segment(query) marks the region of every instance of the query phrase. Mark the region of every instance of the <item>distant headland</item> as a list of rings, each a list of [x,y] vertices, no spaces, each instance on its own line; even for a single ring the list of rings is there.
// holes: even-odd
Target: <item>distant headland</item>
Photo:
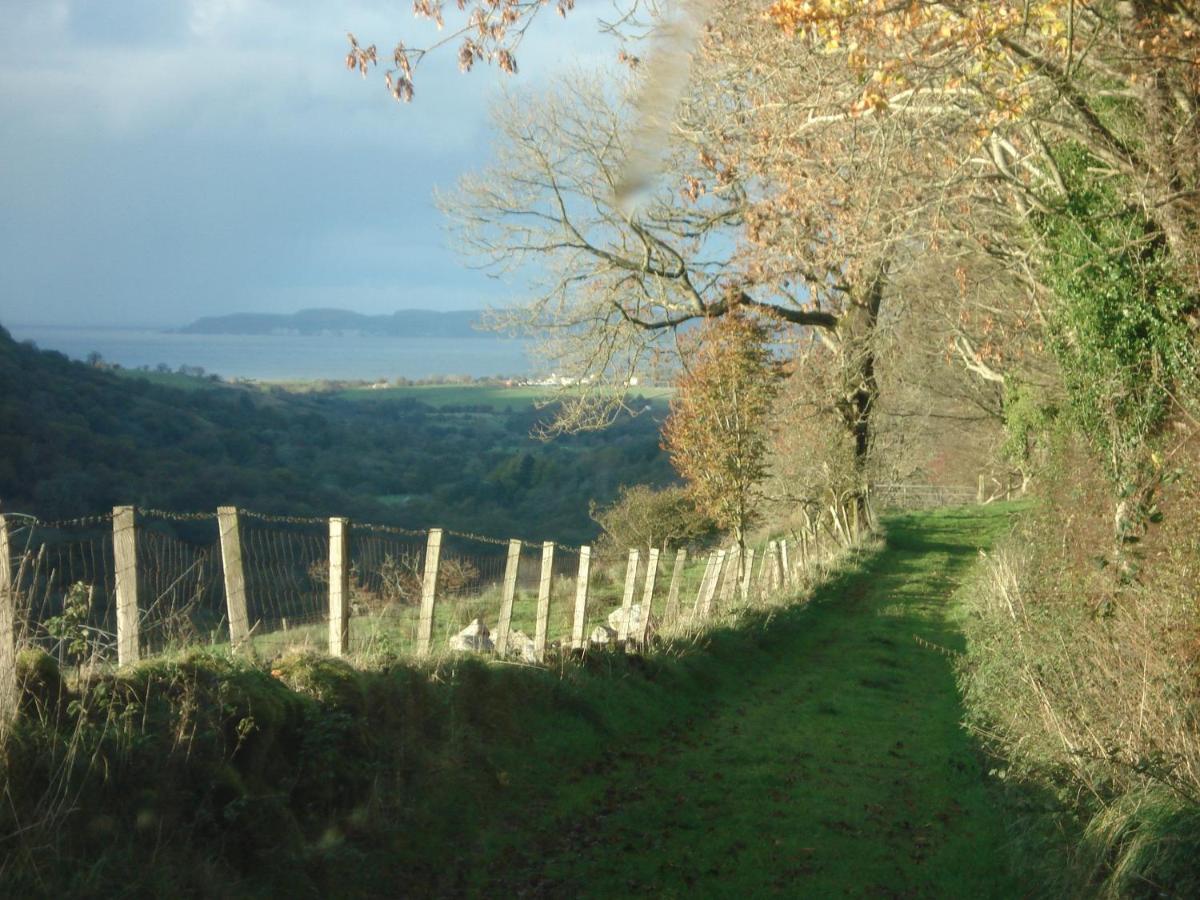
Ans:
[[[317,308],[286,314],[241,313],[201,318],[176,330],[180,333],[218,335],[288,335],[371,336],[417,338],[468,338],[495,337],[493,333],[481,329],[482,313],[478,311],[462,310],[444,312],[428,310],[400,310],[390,315],[366,315],[346,310],[327,308]]]

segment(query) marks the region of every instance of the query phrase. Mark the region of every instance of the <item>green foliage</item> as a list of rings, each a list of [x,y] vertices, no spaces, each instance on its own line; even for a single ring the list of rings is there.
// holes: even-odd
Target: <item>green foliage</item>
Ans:
[[[622,486],[616,500],[607,506],[592,504],[591,516],[602,528],[604,549],[618,553],[628,548],[641,547],[680,547],[715,537],[716,527],[712,520],[700,512],[685,487],[671,486],[657,490],[646,485]]]
[[[100,370],[16,343],[0,328],[0,494],[6,506],[54,520],[101,512],[119,503],[184,511],[212,509],[226,503],[275,514],[347,517],[420,529],[434,525],[496,535],[584,543],[597,533],[588,515],[588,500],[610,503],[622,483],[668,484],[676,479],[660,449],[654,399],[651,414],[623,417],[603,433],[574,434],[545,444],[530,434],[551,411],[536,410],[532,390],[454,386],[373,391],[349,398],[339,393],[294,393],[204,382],[205,390],[189,390]]]
[[[1059,414],[1057,405],[1036,388],[1010,378],[1006,383],[1003,407],[1005,431],[1005,439],[1000,449],[1002,455],[1024,474],[1029,475],[1045,457],[1038,450],[1045,450],[1048,439],[1058,420]]]
[[[44,628],[50,636],[62,642],[67,652],[77,660],[84,660],[89,656],[93,642],[93,635],[88,625],[92,594],[91,586],[83,582],[77,582],[68,588],[63,601],[63,610],[60,615],[47,618],[44,623]]]
[[[1057,162],[1067,187],[1067,198],[1058,208],[1033,218],[1042,249],[1039,272],[1057,298],[1050,317],[1052,349],[1062,371],[1073,421],[1099,451],[1112,478],[1121,483],[1135,477],[1143,459],[1147,439],[1157,430],[1170,408],[1170,393],[1195,381],[1198,358],[1183,314],[1196,303],[1176,279],[1167,245],[1141,211],[1126,204],[1122,180],[1104,172],[1095,159],[1077,145],[1066,143],[1057,150]]]
[[[968,595],[968,654],[961,669],[968,723],[998,760],[996,768],[1006,781],[1022,863],[1046,896],[1194,896],[1200,879],[1200,778],[1200,744],[1196,726],[1200,704],[1195,690],[1200,612],[1194,601],[1200,554],[1200,497],[1195,474],[1172,477],[1147,511],[1169,527],[1151,527],[1140,537],[1137,556],[1145,563],[1134,576],[1112,544],[1112,484],[1080,437],[1056,451],[1067,455],[1053,462],[1054,477],[1043,483],[1043,501],[981,567]]]
[[[1078,854],[1079,873],[1088,883],[1102,885],[1102,896],[1118,898],[1156,898],[1164,896],[1193,897],[1200,895],[1200,807],[1195,798],[1186,799],[1168,790],[1152,787],[1120,796],[1117,801],[1102,809],[1088,822],[1081,839]]]

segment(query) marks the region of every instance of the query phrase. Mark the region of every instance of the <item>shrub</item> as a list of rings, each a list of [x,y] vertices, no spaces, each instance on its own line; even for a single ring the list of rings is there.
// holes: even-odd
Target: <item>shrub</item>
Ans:
[[[593,503],[590,510],[591,516],[604,531],[598,549],[602,557],[620,556],[627,548],[680,546],[708,540],[715,536],[716,526],[710,518],[699,511],[685,488],[677,486],[656,489],[646,485],[622,486],[616,500],[608,506],[600,507]]]

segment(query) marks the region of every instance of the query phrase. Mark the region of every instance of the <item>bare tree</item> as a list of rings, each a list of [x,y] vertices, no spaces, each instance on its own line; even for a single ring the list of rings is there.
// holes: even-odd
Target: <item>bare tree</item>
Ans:
[[[535,100],[512,100],[495,118],[501,137],[494,161],[441,200],[462,245],[486,267],[511,271],[533,263],[529,300],[497,316],[500,325],[538,337],[544,354],[590,387],[567,397],[559,429],[603,425],[621,406],[621,387],[650,355],[670,350],[673,332],[687,323],[750,308],[815,333],[841,362],[835,404],[854,450],[862,488],[872,441],[871,411],[879,392],[874,344],[892,274],[912,259],[940,195],[931,197],[912,176],[914,156],[931,134],[913,129],[911,118],[882,117],[868,130],[849,120],[802,138],[773,139],[811,111],[771,101],[782,93],[834,86],[833,102],[848,90],[847,79],[814,54],[791,68],[788,82],[764,78],[750,49],[758,39],[787,40],[767,22],[729,36],[710,29],[701,68],[712,75],[695,81],[664,155],[666,176],[648,198],[631,210],[614,201],[629,153],[631,84],[604,86],[583,75],[569,79]]]

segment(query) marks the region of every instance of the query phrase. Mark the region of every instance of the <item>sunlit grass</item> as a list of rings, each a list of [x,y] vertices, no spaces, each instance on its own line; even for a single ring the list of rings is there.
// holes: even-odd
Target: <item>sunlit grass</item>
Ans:
[[[553,389],[542,386],[520,386],[508,387],[492,385],[419,384],[374,389],[365,387],[348,389],[334,394],[341,399],[368,402],[383,402],[399,400],[414,400],[437,407],[452,406],[486,406],[495,409],[531,407],[557,399]],[[671,394],[670,388],[638,387],[630,390],[631,395],[643,397],[653,402],[664,402]]]

